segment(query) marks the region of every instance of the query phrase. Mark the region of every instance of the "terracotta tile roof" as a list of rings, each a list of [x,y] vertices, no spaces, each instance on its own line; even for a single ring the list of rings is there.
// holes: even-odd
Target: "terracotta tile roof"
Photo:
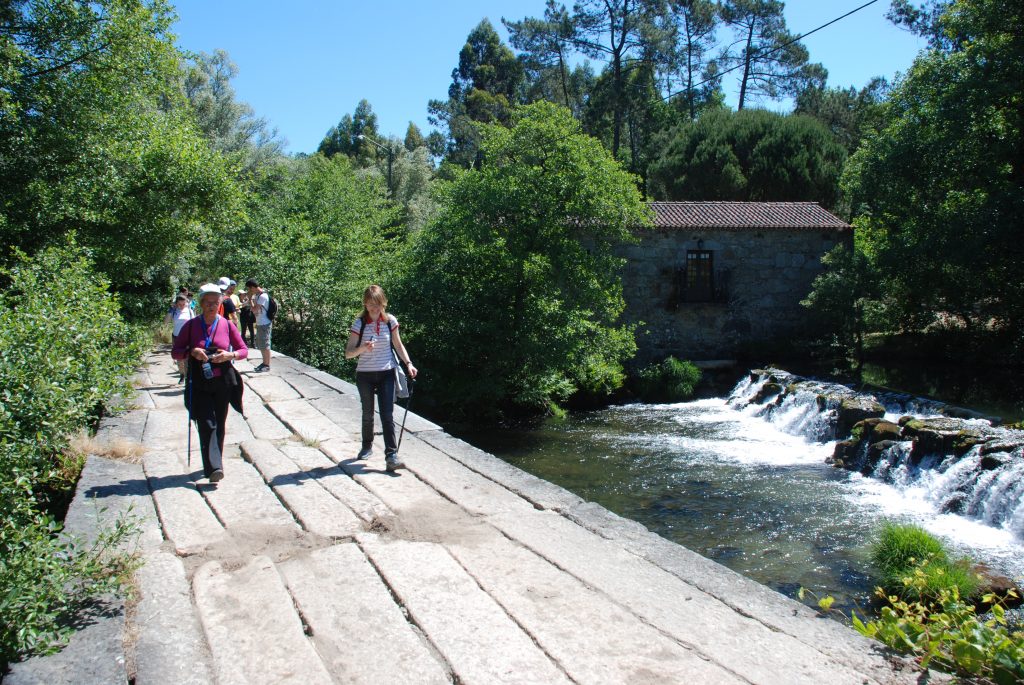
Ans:
[[[766,229],[774,228],[801,229],[850,229],[849,225],[814,202],[743,202],[721,201],[681,201],[677,202],[650,202],[655,212],[654,224],[656,228],[670,229],[675,228]]]

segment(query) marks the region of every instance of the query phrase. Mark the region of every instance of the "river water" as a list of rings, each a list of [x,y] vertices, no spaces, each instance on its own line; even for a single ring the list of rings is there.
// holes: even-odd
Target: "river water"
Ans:
[[[1024,574],[1024,543],[1009,530],[957,515],[940,513],[925,479],[897,486],[824,464],[836,443],[816,441],[806,415],[759,417],[757,405],[717,398],[669,405],[634,404],[575,414],[532,428],[472,432],[453,430],[460,437],[524,470],[576,493],[749,577],[793,597],[802,585],[820,595],[831,594],[843,610],[867,606],[873,591],[868,562],[870,542],[883,518],[916,523],[943,538],[952,548],[1019,580]]]

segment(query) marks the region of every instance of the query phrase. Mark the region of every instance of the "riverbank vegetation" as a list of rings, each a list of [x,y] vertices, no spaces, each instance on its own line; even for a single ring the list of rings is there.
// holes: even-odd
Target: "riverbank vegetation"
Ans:
[[[175,289],[228,275],[259,279],[282,305],[273,336],[278,349],[334,373],[349,373],[341,348],[367,282],[384,285],[422,372],[419,407],[449,417],[493,418],[550,411],[578,396],[608,397],[625,384],[636,344],[624,305],[613,248],[648,222],[645,199],[816,200],[851,220],[858,229],[852,251],[834,253],[808,301],[824,354],[855,357],[871,334],[926,335],[928,349],[988,349],[990,359],[1018,359],[1024,328],[1019,228],[1022,222],[1020,75],[1024,9],[990,0],[895,2],[893,19],[929,37],[932,45],[894,85],[875,80],[861,88],[826,88],[826,71],[786,29],[780,2],[550,4],[543,16],[507,22],[509,47],[486,20],[468,33],[446,99],[426,102],[437,130],[425,135],[412,124],[402,138],[382,134],[365,99],[327,131],[316,153],[289,155],[271,125],[235,96],[230,83],[237,70],[225,52],[185,54],[173,43],[174,8],[165,0],[22,0],[0,6],[0,220],[3,303],[2,480],[7,519],[1,564],[4,596],[18,598],[27,576],[12,571],[45,546],[59,560],[61,551],[50,486],[74,471],[63,460],[68,432],[94,421],[139,356],[129,325],[161,318]],[[5,654],[24,653],[54,636],[53,620],[26,639],[27,615],[58,617],[65,606],[53,594],[35,610],[28,598],[3,607]],[[742,71],[737,112],[726,107],[721,73],[749,58],[764,68]],[[751,104],[790,97],[797,103],[790,115],[753,111]],[[59,356],[47,356],[29,332],[58,337]],[[683,381],[693,375],[674,366],[662,374]],[[63,587],[54,562],[42,575]],[[723,47],[749,36],[746,51]]]
[[[635,384],[638,397],[645,402],[682,402],[692,399],[696,388],[702,377],[702,371],[690,361],[682,361],[670,356],[661,362],[645,367],[636,374]]]
[[[0,296],[0,564],[0,669],[20,655],[49,649],[70,631],[70,617],[89,601],[125,581],[131,566],[131,555],[119,546],[129,539],[134,526],[123,519],[88,546],[60,535],[60,524],[83,465],[82,456],[71,448],[71,437],[94,423],[112,399],[129,391],[127,380],[141,357],[144,340],[139,332],[122,321],[117,297],[109,292],[109,282],[97,273],[81,248],[73,244],[43,249],[32,258],[16,252],[13,263],[0,272],[6,286]],[[89,317],[81,316],[83,303],[88,303]]]
[[[1018,683],[1024,676],[1024,635],[1019,624],[1012,623],[1006,611],[1008,602],[1018,599],[1013,589],[1005,597],[989,591],[980,597],[981,581],[968,559],[953,560],[942,542],[919,527],[888,522],[884,525],[872,550],[872,558],[880,583],[876,597],[883,604],[876,619],[863,620],[853,613],[853,626],[864,635],[880,640],[894,649],[918,656],[923,667],[931,667],[992,683]]]

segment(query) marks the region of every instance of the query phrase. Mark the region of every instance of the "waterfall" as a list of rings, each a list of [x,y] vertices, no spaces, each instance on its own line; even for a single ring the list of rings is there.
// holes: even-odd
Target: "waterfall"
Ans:
[[[747,415],[761,418],[781,431],[819,444],[839,439],[834,464],[892,486],[902,493],[921,493],[937,514],[953,514],[1010,532],[1019,539],[1024,539],[1024,431],[993,427],[985,420],[950,417],[946,405],[940,402],[889,392],[873,394],[858,393],[843,385],[802,378],[778,369],[753,371],[736,385],[727,401],[731,407]],[[880,424],[888,427],[877,436],[874,432]]]

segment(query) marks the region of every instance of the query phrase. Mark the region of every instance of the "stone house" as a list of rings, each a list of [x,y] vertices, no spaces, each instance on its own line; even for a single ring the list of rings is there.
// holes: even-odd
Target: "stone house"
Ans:
[[[801,329],[808,312],[798,303],[808,295],[814,277],[822,271],[821,257],[840,242],[852,242],[853,228],[814,202],[652,202],[655,227],[638,231],[639,244],[620,247],[620,254],[628,260],[623,272],[624,294],[627,306],[623,319],[644,322],[637,330],[638,364],[660,361],[670,354],[682,359],[705,360],[733,358],[745,352],[755,354],[759,346],[782,342]]]

